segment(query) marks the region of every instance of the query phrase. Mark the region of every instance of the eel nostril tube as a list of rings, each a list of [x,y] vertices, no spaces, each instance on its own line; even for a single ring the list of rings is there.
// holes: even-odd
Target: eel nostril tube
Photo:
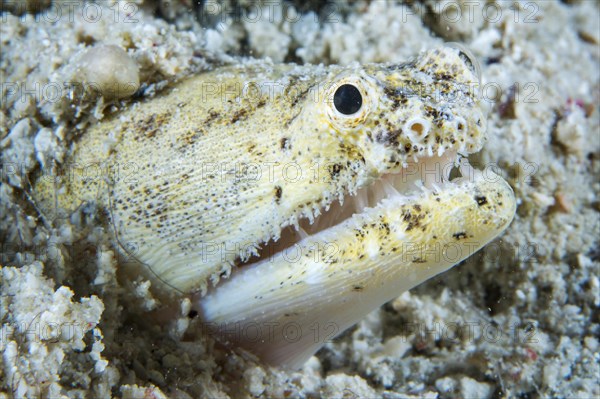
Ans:
[[[430,128],[430,124],[427,120],[420,118],[413,118],[406,122],[403,129],[404,133],[414,142],[420,142],[429,134]]]

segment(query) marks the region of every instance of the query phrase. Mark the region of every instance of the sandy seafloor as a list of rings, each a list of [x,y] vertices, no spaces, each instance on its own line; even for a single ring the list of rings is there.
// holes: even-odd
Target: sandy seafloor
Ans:
[[[224,398],[228,397],[443,398],[592,398],[600,395],[599,184],[600,9],[596,1],[407,1],[401,4],[362,0],[348,5],[315,1],[286,3],[285,7],[252,6],[261,16],[243,17],[250,2],[227,3],[243,15],[210,15],[197,23],[189,0],[101,1],[101,19],[79,1],[56,0],[48,11],[49,0],[20,0],[38,14],[15,15],[15,2],[1,0],[5,10],[0,25],[2,101],[0,111],[0,144],[3,168],[0,195],[2,258],[0,322],[0,398]],[[143,279],[127,283],[116,277],[119,265],[105,230],[89,221],[66,219],[45,227],[28,200],[28,179],[37,168],[64,161],[70,142],[85,130],[86,122],[101,117],[112,107],[127,107],[131,99],[116,101],[102,98],[76,103],[65,91],[52,101],[43,100],[43,86],[72,78],[75,65],[87,47],[113,44],[125,50],[139,69],[140,97],[152,95],[168,84],[222,62],[237,63],[239,56],[270,57],[274,62],[333,63],[401,61],[446,41],[462,42],[480,59],[484,84],[488,84],[488,143],[472,161],[484,166],[495,162],[518,196],[517,217],[505,233],[480,253],[375,311],[322,350],[297,373],[262,366],[226,350],[209,339],[194,343],[179,339],[189,322],[184,305],[176,327],[153,324],[146,315],[157,304]],[[10,93],[15,83],[31,92]],[[286,10],[287,18],[268,10]]]

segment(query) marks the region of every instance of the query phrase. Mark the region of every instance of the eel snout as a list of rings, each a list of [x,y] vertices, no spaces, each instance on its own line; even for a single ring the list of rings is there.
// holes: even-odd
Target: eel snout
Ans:
[[[463,176],[408,196],[391,193],[374,207],[368,207],[339,224],[308,236],[285,250],[240,269],[196,302],[204,321],[205,331],[209,331],[221,342],[247,350],[272,365],[297,368],[327,342],[363,318],[366,314],[409,289],[446,270],[471,255],[497,236],[510,224],[515,212],[515,199],[511,187],[499,176],[474,170],[466,163],[459,168]]]

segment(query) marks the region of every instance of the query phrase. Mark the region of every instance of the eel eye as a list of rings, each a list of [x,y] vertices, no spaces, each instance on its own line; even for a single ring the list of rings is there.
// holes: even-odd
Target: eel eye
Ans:
[[[377,109],[379,94],[380,89],[376,80],[362,71],[351,70],[337,76],[337,78],[325,86],[324,101],[327,103],[325,108],[328,121],[338,132],[349,131],[353,131],[364,123],[372,110]]]
[[[350,115],[354,114],[360,110],[362,106],[363,101],[361,93],[357,87],[351,84],[343,84],[337,88],[334,94],[334,105],[337,111],[345,115]]]

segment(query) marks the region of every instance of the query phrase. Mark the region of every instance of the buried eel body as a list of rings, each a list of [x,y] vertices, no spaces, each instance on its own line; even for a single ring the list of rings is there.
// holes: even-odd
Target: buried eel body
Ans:
[[[512,190],[501,177],[473,170],[463,158],[458,169],[462,175],[450,181],[449,175],[459,158],[482,149],[486,122],[475,91],[479,79],[475,62],[460,49],[447,47],[426,51],[409,63],[338,66],[275,65],[261,61],[223,67],[186,79],[163,92],[87,129],[71,152],[72,173],[61,181],[39,178],[34,185],[34,198],[40,209],[73,209],[90,202],[105,212],[117,249],[132,256],[159,291],[192,297],[194,306],[204,322],[216,327],[214,336],[229,345],[244,348],[272,365],[299,367],[329,339],[363,318],[368,312],[468,257],[503,231],[514,217],[515,201]],[[103,171],[118,169],[121,173],[90,177],[90,166]],[[315,340],[314,327],[326,332]],[[243,334],[219,334],[219,331],[239,331]]]

